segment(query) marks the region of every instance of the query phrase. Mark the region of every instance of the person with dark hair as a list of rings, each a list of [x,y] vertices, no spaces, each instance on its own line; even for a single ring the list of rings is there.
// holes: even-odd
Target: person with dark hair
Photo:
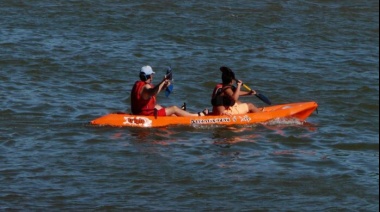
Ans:
[[[156,97],[159,93],[170,85],[170,81],[169,77],[165,76],[163,80],[156,86],[152,85],[153,77],[155,73],[151,67],[152,66],[143,66],[140,71],[140,81],[136,81],[132,89],[131,94],[131,104],[132,114],[138,115],[153,116],[169,116],[173,115],[178,116],[203,116],[207,115],[208,111],[207,109],[197,114],[190,113],[176,106],[166,107],[157,104]]]
[[[254,95],[256,91],[245,92],[247,91],[241,91],[241,87],[244,83],[240,80],[236,80],[234,72],[229,68],[224,66],[219,69],[222,73],[222,83],[217,84],[213,92],[211,102],[213,106],[213,115],[234,115],[252,113],[261,111],[255,106],[251,103],[244,103],[239,101],[239,97],[242,96]],[[237,83],[237,87],[233,86],[234,81]]]

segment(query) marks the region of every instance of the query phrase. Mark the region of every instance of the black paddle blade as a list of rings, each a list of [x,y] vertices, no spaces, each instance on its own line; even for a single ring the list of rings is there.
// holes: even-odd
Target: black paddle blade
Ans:
[[[171,80],[173,79],[173,76],[171,67],[168,67],[167,71],[166,72],[166,79]]]
[[[269,105],[273,104],[271,102],[267,97],[260,93],[257,93],[256,96],[257,97],[265,103]]]

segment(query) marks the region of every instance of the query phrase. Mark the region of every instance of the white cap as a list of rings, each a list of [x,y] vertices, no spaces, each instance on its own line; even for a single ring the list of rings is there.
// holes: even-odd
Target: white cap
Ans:
[[[140,71],[140,73],[145,73],[143,74],[148,75],[155,74],[155,73],[152,68],[153,67],[146,65],[148,66],[143,66]]]

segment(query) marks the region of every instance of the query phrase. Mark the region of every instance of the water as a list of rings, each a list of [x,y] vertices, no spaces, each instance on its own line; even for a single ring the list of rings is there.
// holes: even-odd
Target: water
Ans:
[[[210,211],[279,211],[332,211],[341,210],[379,211],[379,1],[324,1],[320,0],[298,1],[191,1],[65,1],[59,2],[39,0],[22,1],[0,0],[0,11],[0,210],[73,210]],[[162,77],[167,66],[172,66],[174,73],[175,92],[168,98],[163,95],[158,99],[162,105],[179,105],[186,101],[190,111],[198,111],[208,106],[213,87],[220,79],[219,66],[230,66],[242,80],[252,88],[261,90],[275,104],[314,100],[320,105],[318,114],[314,113],[305,124],[289,122],[274,122],[263,125],[231,127],[175,127],[147,130],[88,126],[88,121],[113,111],[128,111],[130,88],[138,76],[139,67],[150,64],[157,73],[156,82]],[[244,98],[260,107],[264,104],[256,98]]]

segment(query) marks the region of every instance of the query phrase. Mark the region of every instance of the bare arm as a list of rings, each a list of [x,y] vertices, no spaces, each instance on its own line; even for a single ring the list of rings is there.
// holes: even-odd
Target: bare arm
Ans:
[[[240,91],[242,83],[240,82],[242,81],[239,81],[237,87],[235,91],[234,91],[230,88],[229,88],[225,90],[225,94],[231,98],[232,101],[233,99],[236,103],[238,101],[240,94],[241,91]]]
[[[142,97],[147,100],[148,99],[153,96],[154,96],[158,95],[161,91],[162,90],[170,84],[170,81],[166,78],[160,82],[157,86],[153,87],[149,84],[145,85],[142,90],[141,92]]]
[[[257,94],[257,92],[253,90],[249,91],[240,91],[240,96],[246,96],[253,95]]]

